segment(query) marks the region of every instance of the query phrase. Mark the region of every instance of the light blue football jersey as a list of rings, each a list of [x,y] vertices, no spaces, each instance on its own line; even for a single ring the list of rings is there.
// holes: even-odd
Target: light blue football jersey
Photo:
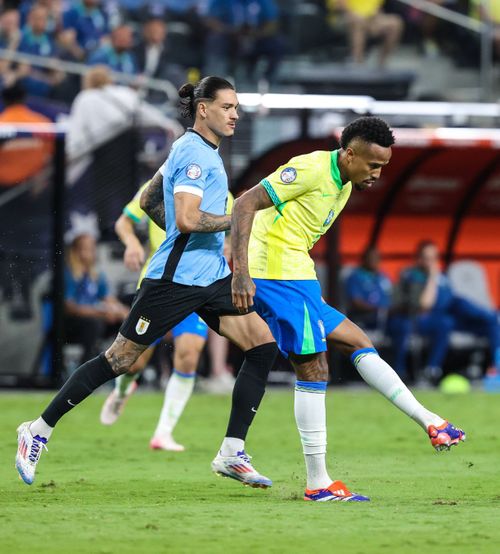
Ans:
[[[218,149],[194,130],[190,129],[175,142],[166,161],[160,170],[163,175],[163,183],[166,229],[166,238],[151,259],[146,275],[147,278],[168,280],[185,285],[207,286],[215,281],[225,277],[231,272],[223,254],[225,233],[180,233],[176,225],[174,199],[174,193],[187,192],[201,197],[200,210],[216,215],[224,215],[228,193],[228,180]]]

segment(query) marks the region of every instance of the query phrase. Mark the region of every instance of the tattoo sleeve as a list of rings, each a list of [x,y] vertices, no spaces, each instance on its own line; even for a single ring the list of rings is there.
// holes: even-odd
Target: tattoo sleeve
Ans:
[[[231,229],[232,247],[232,256],[234,273],[248,273],[248,245],[253,222],[255,216],[255,212],[269,207],[273,205],[272,201],[267,192],[262,185],[257,185],[236,200],[233,208]]]
[[[161,229],[165,230],[166,227],[165,222],[165,211],[163,189],[163,177],[159,171],[158,171],[152,179],[150,183],[142,193],[140,201],[141,207],[144,211]]]
[[[193,232],[198,232],[207,233],[223,231],[229,230],[231,227],[231,215],[223,215],[223,216],[211,214],[211,213],[200,211],[199,221],[193,225]]]

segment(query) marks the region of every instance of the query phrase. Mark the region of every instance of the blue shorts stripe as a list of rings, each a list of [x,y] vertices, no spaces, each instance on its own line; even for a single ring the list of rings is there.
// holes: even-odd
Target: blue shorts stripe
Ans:
[[[365,349],[360,349],[355,351],[351,356],[351,360],[355,367],[357,363],[365,356],[369,354],[374,354],[378,355],[378,351],[374,348],[363,348]]]
[[[325,393],[327,388],[327,382],[317,382],[301,381],[297,380],[295,386],[295,390],[300,391],[314,393]]]

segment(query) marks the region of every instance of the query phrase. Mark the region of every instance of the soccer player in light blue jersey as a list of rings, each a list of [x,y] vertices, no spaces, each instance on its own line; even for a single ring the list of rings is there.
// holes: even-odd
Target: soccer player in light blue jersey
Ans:
[[[230,228],[231,216],[225,214],[228,192],[227,177],[218,149],[222,138],[233,136],[238,118],[238,100],[233,86],[226,80],[216,77],[206,77],[195,86],[187,83],[178,91],[184,107],[183,115],[194,117],[194,126],[175,142],[166,162],[153,178],[141,198],[141,206],[160,227],[166,230],[166,239],[152,258],[128,316],[111,347],[76,370],[38,419],[21,424],[18,429],[18,449],[15,466],[25,483],[31,484],[42,452],[60,418],[104,383],[127,371],[149,345],[194,311],[216,331],[225,336],[245,352],[245,358],[233,390],[233,402],[228,428],[214,470],[251,486],[267,488],[272,482],[255,470],[244,450],[244,440],[264,393],[267,377],[277,354],[276,344],[267,325],[254,311],[241,316],[232,303],[231,290],[232,275],[223,254],[224,232]]]

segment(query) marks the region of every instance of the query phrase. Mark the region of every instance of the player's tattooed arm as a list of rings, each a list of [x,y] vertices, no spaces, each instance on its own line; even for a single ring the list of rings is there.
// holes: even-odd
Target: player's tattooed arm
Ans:
[[[248,265],[248,245],[253,222],[255,216],[255,212],[272,206],[274,204],[263,186],[259,184],[248,191],[238,199],[236,200],[233,208],[231,230],[233,269],[232,292],[233,303],[241,313],[246,313],[249,307],[253,305],[253,298],[255,294],[255,286],[249,274]]]
[[[231,225],[231,215],[217,215],[207,212],[199,210],[201,203],[201,197],[191,193],[185,192],[179,192],[174,195],[176,222],[177,227],[181,233],[189,233],[193,232],[202,233],[211,233],[229,230]]]
[[[141,194],[140,205],[144,211],[161,229],[165,230],[166,227],[165,222],[165,211],[163,189],[163,177],[159,170],[151,180],[150,184],[145,189]]]

